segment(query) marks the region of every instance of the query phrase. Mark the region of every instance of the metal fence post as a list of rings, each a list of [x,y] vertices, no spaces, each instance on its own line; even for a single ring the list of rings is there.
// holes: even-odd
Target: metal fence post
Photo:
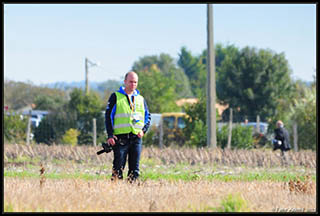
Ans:
[[[96,146],[96,118],[93,118],[93,145]]]

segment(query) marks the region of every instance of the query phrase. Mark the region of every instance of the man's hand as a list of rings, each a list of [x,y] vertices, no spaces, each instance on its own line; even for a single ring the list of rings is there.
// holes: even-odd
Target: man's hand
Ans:
[[[116,144],[115,141],[115,140],[119,140],[118,139],[114,134],[113,137],[114,138],[111,138],[107,139],[107,143],[113,146]]]
[[[136,135],[140,138],[142,138],[144,136],[144,132],[142,131],[140,132]]]

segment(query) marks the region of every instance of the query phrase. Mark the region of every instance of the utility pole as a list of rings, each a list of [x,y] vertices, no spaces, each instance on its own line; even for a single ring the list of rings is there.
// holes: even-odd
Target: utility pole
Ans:
[[[85,58],[85,91],[88,96],[89,92],[89,80],[88,76],[89,70],[88,72],[89,67],[88,63],[90,63],[91,68],[92,66],[96,66],[100,65],[92,62],[87,58]]]
[[[85,58],[85,90],[86,94],[89,94],[89,88],[88,73],[88,60],[89,59]]]
[[[217,147],[216,138],[216,96],[215,73],[215,55],[213,37],[213,25],[212,4],[207,4],[207,48],[208,46],[207,53],[207,127],[207,146],[210,147],[215,148]]]

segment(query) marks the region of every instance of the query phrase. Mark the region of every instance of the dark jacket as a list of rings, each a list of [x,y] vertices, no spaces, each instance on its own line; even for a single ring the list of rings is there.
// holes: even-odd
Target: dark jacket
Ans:
[[[284,127],[279,127],[281,128],[277,128],[274,130],[275,134],[275,138],[276,140],[280,140],[282,143],[281,148],[279,148],[283,151],[287,151],[291,149],[289,133],[288,132]]]

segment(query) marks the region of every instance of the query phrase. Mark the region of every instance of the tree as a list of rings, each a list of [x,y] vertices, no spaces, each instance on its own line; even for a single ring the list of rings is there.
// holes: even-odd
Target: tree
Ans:
[[[55,110],[64,105],[64,104],[68,102],[63,98],[57,95],[52,96],[42,95],[37,95],[34,101],[35,106],[36,105],[36,110],[46,110],[50,111],[51,110]]]
[[[185,111],[187,115],[186,122],[188,122],[183,130],[184,138],[186,141],[187,139],[186,145],[191,146],[195,146],[202,147],[207,146],[207,127],[206,123],[207,117],[206,112],[207,114],[206,107],[206,100],[207,100],[205,95],[200,93],[199,100],[197,103],[190,105],[186,105],[185,107]],[[219,115],[218,111],[216,108],[216,114],[218,120]]]
[[[316,113],[316,86],[314,85],[310,87],[304,86],[303,85],[299,87],[298,86],[300,94],[294,98],[289,110],[288,114],[288,124],[289,128],[292,128],[293,122],[297,123],[298,128],[298,144],[299,148],[304,149],[309,149],[316,150],[317,142],[316,138],[317,136]]]
[[[162,54],[159,55],[161,56],[152,55],[154,56],[145,56],[139,59],[139,61],[134,62],[132,69],[137,72],[149,71],[153,66],[153,70],[157,70],[162,73],[166,78],[172,79],[173,82],[171,82],[172,86],[174,89],[176,96],[177,99],[182,98],[188,97],[192,97],[193,96],[188,78],[182,70],[175,65],[174,60],[174,59],[167,54]],[[139,81],[141,77],[139,75]]]
[[[281,98],[287,97],[292,89],[290,76],[291,70],[290,70],[286,59],[284,53],[277,54],[269,50],[258,50],[255,48],[245,47],[236,54],[236,49],[231,49],[232,55],[226,54],[218,70],[217,85],[217,94],[219,99],[225,104],[229,104],[229,107],[234,108],[238,108],[240,115],[248,116],[249,121],[255,121],[255,116],[259,115],[263,122],[275,114],[277,106]]]
[[[200,55],[196,56],[192,55],[191,51],[187,50],[187,47],[182,47],[179,54],[178,66],[181,67],[189,79],[190,81],[191,89],[194,95],[198,96],[201,94],[206,93],[207,77],[207,70],[206,66],[207,54],[206,48]],[[215,47],[215,55],[216,77],[220,76],[218,72],[221,65],[226,56],[232,57],[238,54],[238,48],[233,45],[227,45],[225,48],[221,43],[217,43]]]
[[[5,80],[4,85],[4,103],[9,106],[10,110],[17,110],[31,104],[33,101],[35,93],[35,87],[30,83],[17,82],[8,80]]]
[[[9,112],[4,114],[4,120],[3,118],[4,127],[3,131],[4,137],[7,141],[11,142],[15,142],[15,143],[23,141],[26,139],[26,132],[28,120],[25,118],[21,119],[21,116],[18,114],[13,112]]]
[[[92,144],[92,138],[93,118],[96,118],[97,138],[98,142],[105,139],[104,131],[105,127],[104,122],[104,117],[102,113],[106,106],[103,106],[103,102],[99,96],[96,92],[92,91],[87,95],[80,89],[75,89],[71,92],[70,97],[71,97],[68,106],[69,110],[75,112],[77,124],[77,127],[75,127],[80,133],[78,140],[78,144]]]
[[[48,88],[46,87],[42,87],[36,86],[30,82],[26,83],[22,82],[18,82],[7,80],[5,80],[4,85],[4,103],[12,110],[18,110],[28,105],[33,104],[39,104],[42,109],[50,107],[50,105],[57,104],[57,106],[61,105],[65,101],[67,100],[65,92],[61,90]],[[53,101],[49,98],[54,98]],[[46,104],[47,101],[50,104]],[[40,109],[37,106],[36,109]]]
[[[138,77],[139,75],[138,88],[139,90],[147,102],[149,111],[152,113],[160,113],[174,111],[178,111],[181,109],[176,105],[175,101],[177,97],[174,86],[175,86],[174,82],[174,78],[166,76],[154,65],[150,69],[141,71],[137,71]]]
[[[205,58],[206,60],[206,51],[203,52],[202,55],[194,57],[191,53],[192,52],[188,51],[186,47],[182,47],[179,56],[178,62],[179,67],[181,67],[189,79],[193,95],[198,95],[201,93],[198,91],[204,91],[205,93],[206,79],[206,75],[207,77]]]

